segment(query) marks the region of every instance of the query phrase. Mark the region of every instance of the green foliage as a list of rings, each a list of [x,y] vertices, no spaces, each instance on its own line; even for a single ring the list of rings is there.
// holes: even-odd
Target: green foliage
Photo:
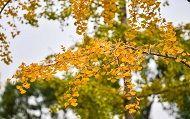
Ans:
[[[59,109],[63,110],[72,109],[75,113],[75,114],[79,116],[83,119],[90,119],[88,118],[99,119],[103,118],[105,119],[109,119],[114,117],[114,115],[120,115],[121,118],[123,114],[123,106],[124,108],[123,101],[124,101],[123,98],[118,91],[115,86],[117,84],[113,85],[112,83],[108,82],[101,82],[101,80],[96,80],[92,79],[89,83],[83,86],[82,87],[79,92],[78,102],[78,106],[76,107],[71,106],[67,107],[67,108],[63,105],[66,100],[63,98],[61,98],[63,93],[65,93],[67,89],[67,86],[69,82],[75,79],[69,72],[64,79],[58,79],[56,78],[51,80],[50,87],[51,87],[55,90],[55,94],[58,100],[58,105],[56,105],[53,107],[51,107],[52,112],[55,112],[56,110],[56,106],[59,106]]]
[[[46,107],[47,108],[52,105],[55,104],[56,99],[54,95],[54,90],[50,87],[49,86],[48,82],[37,82],[39,83],[35,83],[31,84],[31,87],[25,95],[20,94],[18,90],[14,87],[16,86],[9,83],[6,84],[6,85],[4,93],[2,95],[0,103],[0,118],[5,119],[19,119],[23,118],[28,119],[39,119],[43,115],[42,108]],[[28,99],[32,97],[36,100],[32,100],[37,104],[31,104]],[[39,111],[40,113],[40,115],[36,115],[32,113],[29,113],[33,111]],[[54,115],[53,113],[51,114],[52,118],[57,118],[57,114],[55,113]],[[35,99],[40,98],[38,97],[42,98],[42,101],[39,101],[39,102]]]

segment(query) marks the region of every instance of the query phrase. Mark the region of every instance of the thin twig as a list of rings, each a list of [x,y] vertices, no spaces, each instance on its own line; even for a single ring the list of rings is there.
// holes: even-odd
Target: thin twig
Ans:
[[[8,4],[9,2],[10,4],[11,0],[8,0],[3,6],[0,12],[0,16],[1,14],[2,13],[4,9]]]

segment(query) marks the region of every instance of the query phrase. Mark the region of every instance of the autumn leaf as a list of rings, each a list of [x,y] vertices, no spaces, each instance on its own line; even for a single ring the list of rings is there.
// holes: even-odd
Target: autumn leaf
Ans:
[[[26,90],[23,90],[23,89],[19,92],[22,94],[26,93]]]
[[[64,106],[66,107],[70,104],[67,102],[63,104],[65,105]]]
[[[78,94],[80,93],[76,92],[71,96],[78,97],[80,95]]]
[[[72,102],[71,105],[75,107],[79,104],[77,103]]]
[[[136,112],[136,110],[134,109],[129,109],[129,113],[131,114]]]

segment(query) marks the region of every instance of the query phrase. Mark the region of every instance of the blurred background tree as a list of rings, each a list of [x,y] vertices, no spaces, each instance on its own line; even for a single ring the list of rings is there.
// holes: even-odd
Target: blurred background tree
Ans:
[[[49,86],[48,82],[40,82],[36,83],[32,83],[31,87],[25,95],[20,94],[20,92],[16,89],[15,85],[9,84],[11,83],[6,83],[6,86],[4,91],[1,95],[0,108],[0,118],[3,119],[40,119],[46,117],[49,111],[48,107],[54,104],[55,104],[56,99],[54,94],[54,90]],[[49,113],[51,117],[57,119],[58,115],[55,113]]]

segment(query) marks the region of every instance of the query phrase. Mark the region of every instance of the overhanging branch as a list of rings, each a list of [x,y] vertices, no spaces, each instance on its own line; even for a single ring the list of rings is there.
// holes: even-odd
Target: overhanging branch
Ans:
[[[142,53],[145,54],[150,55],[154,55],[167,58],[174,59],[174,60],[178,58],[179,57],[172,56],[165,54],[167,55],[160,54],[162,53],[151,52],[150,48],[148,52],[143,51]],[[132,46],[125,46],[126,49],[138,50],[138,49]],[[186,61],[182,60],[180,62],[190,68],[190,63],[189,65]]]

